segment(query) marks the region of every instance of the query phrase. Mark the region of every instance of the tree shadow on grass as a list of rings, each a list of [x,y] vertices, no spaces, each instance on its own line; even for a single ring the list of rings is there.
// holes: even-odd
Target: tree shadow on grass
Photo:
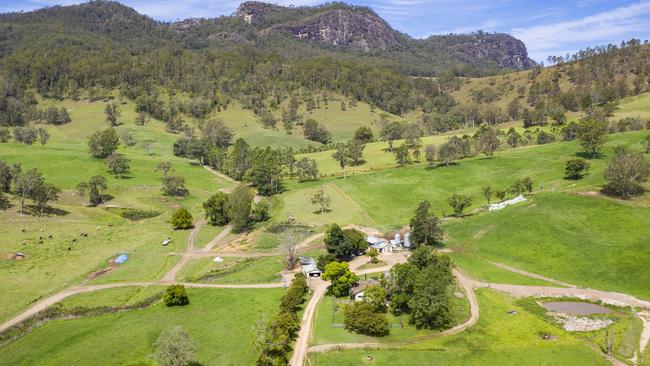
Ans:
[[[600,159],[605,157],[605,155],[599,152],[594,154],[582,151],[578,151],[580,152],[576,152],[574,155],[581,158],[589,160]]]
[[[57,216],[67,216],[70,212],[65,210],[49,206],[46,206],[41,212],[37,206],[33,205],[24,205],[25,212],[33,216],[48,216],[52,215]]]
[[[314,211],[311,213],[319,215],[321,214],[321,210],[319,209]],[[323,213],[323,214],[332,212],[332,210],[330,209],[324,209],[322,213]]]

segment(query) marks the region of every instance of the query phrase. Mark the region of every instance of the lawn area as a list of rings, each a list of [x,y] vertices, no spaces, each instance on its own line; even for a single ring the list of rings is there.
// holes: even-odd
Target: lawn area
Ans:
[[[310,341],[312,345],[339,343],[352,343],[375,342],[393,344],[425,337],[435,336],[438,331],[434,330],[422,329],[419,330],[408,324],[408,315],[404,315],[400,317],[388,314],[388,318],[391,325],[391,331],[389,335],[384,337],[374,337],[362,335],[347,331],[343,328],[345,299],[336,299],[332,296],[326,295],[319,303],[316,310],[314,321],[314,327]],[[463,322],[469,317],[469,304],[466,298],[458,298],[450,294],[451,298],[452,306],[454,310],[454,321],[456,325]],[[458,289],[454,291],[462,291]]]
[[[448,238],[447,245],[461,249],[461,254],[456,259],[460,265],[474,275],[473,269],[481,278],[482,268],[471,261],[463,261],[463,251],[469,256],[506,264],[521,269],[573,284],[605,290],[625,292],[645,299],[650,299],[650,288],[639,278],[650,278],[650,248],[647,244],[650,236],[650,208],[634,206],[607,198],[589,197],[563,193],[541,193],[533,196],[532,200],[491,213],[487,212],[446,225]]]
[[[20,339],[0,349],[0,365],[81,365],[124,365],[137,361],[145,361],[153,351],[153,344],[161,332],[178,325],[183,326],[198,345],[198,361],[203,365],[253,365],[258,354],[251,349],[252,327],[261,314],[274,315],[283,290],[279,289],[188,289],[190,304],[186,306],[169,308],[160,303],[144,310],[123,312],[79,319],[51,321]]]
[[[449,365],[467,366],[474,365],[530,366],[581,365],[587,366],[598,365],[610,365],[598,353],[570,334],[526,311],[512,299],[487,289],[477,291],[481,312],[478,324],[471,328],[453,336],[435,338],[410,345],[388,349],[333,352],[311,355],[312,365],[325,366],[348,366],[364,364],[400,366]],[[558,338],[551,340],[544,340],[538,335],[542,331],[548,331]],[[513,309],[518,311],[518,315],[508,315],[507,312]],[[372,356],[372,362],[367,361],[367,356]]]
[[[284,268],[284,261],[282,256],[271,256],[269,257],[245,258],[225,257],[223,262],[218,263],[214,262],[212,257],[195,259],[184,267],[181,272],[179,277],[184,281],[214,283],[224,283],[243,284],[280,282],[281,278],[280,273]]]

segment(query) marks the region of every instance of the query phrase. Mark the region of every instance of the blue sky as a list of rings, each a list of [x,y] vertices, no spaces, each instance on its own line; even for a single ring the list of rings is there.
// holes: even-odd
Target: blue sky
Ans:
[[[352,4],[370,6],[396,29],[417,38],[422,38],[432,34],[461,33],[479,30],[510,33],[526,43],[531,57],[538,61],[544,61],[548,55],[564,55],[586,47],[619,42],[633,37],[643,40],[650,39],[650,0],[626,1],[622,0],[534,1],[499,0],[347,0]],[[191,17],[212,17],[232,14],[241,1],[225,0],[123,0],[122,2],[156,19],[169,21]],[[81,2],[68,0],[0,0],[0,12],[25,11],[58,4],[65,5]],[[316,0],[276,0],[272,2],[284,5],[316,5],[324,2]]]

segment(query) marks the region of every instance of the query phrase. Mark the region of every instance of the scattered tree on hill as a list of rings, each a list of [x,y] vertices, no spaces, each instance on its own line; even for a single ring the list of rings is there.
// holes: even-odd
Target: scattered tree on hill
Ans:
[[[393,150],[395,157],[396,162],[399,167],[401,167],[405,166],[411,162],[410,158],[410,154],[408,148],[405,144],[403,144],[398,147],[394,149]]]
[[[295,165],[296,171],[298,178],[301,182],[308,181],[312,181],[317,179],[319,174],[318,170],[318,166],[315,159],[302,158],[302,159],[298,161]]]
[[[318,121],[312,119],[308,119],[304,124],[303,129],[304,135],[307,139],[325,144],[329,143],[331,138],[328,130],[324,127],[319,125]]]
[[[485,198],[488,204],[490,204],[491,198],[493,194],[493,190],[492,190],[491,186],[487,185],[482,187],[482,191]]]
[[[465,209],[471,206],[472,201],[470,197],[458,194],[453,194],[449,199],[448,203],[452,208],[457,216],[462,216]]]
[[[10,132],[8,128],[4,127],[0,127],[0,143],[6,143],[9,141],[10,137]]]
[[[435,145],[431,144],[425,147],[425,159],[428,163],[429,167],[433,167],[435,163],[437,150]]]
[[[345,166],[347,165],[347,159],[346,148],[343,146],[339,146],[332,156],[338,162],[342,172],[344,179],[346,178]]]
[[[244,139],[240,138],[235,141],[235,142],[231,152],[230,161],[229,175],[238,180],[242,180],[244,176],[251,166],[252,151],[248,143]]]
[[[11,205],[9,200],[5,195],[4,193],[0,191],[0,211],[4,211],[8,209]]]
[[[28,126],[24,127],[14,127],[13,132],[15,142],[23,144],[31,145],[37,140],[38,134],[37,130],[31,127]]]
[[[228,209],[230,221],[233,226],[233,230],[236,232],[242,232],[249,228],[251,221],[251,207],[253,200],[253,195],[248,187],[240,183],[229,196],[228,203]]]
[[[647,181],[650,174],[650,164],[646,161],[644,156],[640,153],[629,151],[626,149],[621,149],[615,155],[606,168],[604,174],[606,180],[605,191],[611,194],[627,199],[634,195],[642,194],[644,191],[643,183]]]
[[[390,325],[385,314],[381,313],[375,312],[372,305],[369,303],[364,301],[362,302],[353,302],[345,306],[344,311],[344,325],[346,330],[360,334],[377,337],[389,335],[390,331]]]
[[[11,184],[15,177],[20,171],[18,167],[20,165],[14,165],[13,167],[9,164],[1,160],[0,161],[0,192],[10,192],[11,188]]]
[[[424,201],[419,204],[414,217],[410,220],[411,239],[413,246],[416,248],[421,245],[428,245],[436,247],[442,246],[443,233],[444,233],[441,223],[434,213],[430,212],[430,204],[428,201]]]
[[[43,182],[34,189],[31,195],[31,199],[34,201],[39,217],[43,214],[47,206],[48,202],[58,200],[61,190],[53,185],[48,183]]]
[[[476,133],[474,136],[474,140],[477,151],[484,154],[489,157],[492,157],[495,151],[497,151],[500,145],[500,142],[497,135],[497,131],[490,127],[486,126],[482,126]]]
[[[260,197],[260,199],[254,206],[252,210],[252,217],[254,221],[259,222],[267,221],[270,217],[269,213],[270,209],[270,201],[268,198],[264,198]]]
[[[193,217],[187,209],[184,208],[180,208],[173,212],[171,223],[174,229],[179,229],[183,230],[188,229],[193,227]]]
[[[217,119],[212,119],[204,123],[202,130],[203,136],[206,141],[208,141],[211,146],[218,147],[226,147],[230,145],[234,134],[229,128],[225,126],[221,120]]]
[[[118,177],[122,177],[129,173],[130,167],[129,160],[122,156],[123,155],[113,153],[107,157],[106,162],[107,165],[112,174]]]
[[[139,126],[144,126],[148,120],[146,113],[142,112],[138,112],[138,114],[135,119],[135,124]]]
[[[79,197],[80,197],[80,203],[83,207],[85,201],[85,197],[87,192],[89,188],[89,186],[87,182],[79,182],[75,187],[74,194]]]
[[[164,195],[180,197],[184,197],[189,195],[189,191],[185,186],[185,178],[181,176],[177,176],[167,175],[162,180],[162,191]]]
[[[118,106],[116,103],[112,102],[113,103],[107,103],[104,110],[106,122],[112,127],[119,125],[118,120],[121,114]]]
[[[90,152],[93,157],[100,158],[105,158],[114,152],[117,148],[119,144],[119,139],[114,129],[108,127],[108,129],[101,131],[96,132],[90,136],[88,144],[89,144]]]
[[[360,140],[353,140],[347,143],[345,151],[346,156],[352,166],[356,166],[361,165],[364,161],[363,156],[363,152],[365,148],[365,144]]]
[[[265,128],[275,128],[276,124],[277,124],[277,120],[273,114],[269,112],[264,112],[260,118],[260,121]]]
[[[267,147],[263,149],[255,149],[251,161],[251,166],[245,176],[245,180],[251,182],[257,189],[261,195],[270,196],[281,192],[283,188],[282,177],[283,166],[281,164],[281,157],[278,151]]]
[[[498,190],[500,191],[496,191],[495,196],[500,200],[504,200],[506,196],[507,192],[504,190]]]
[[[292,271],[297,263],[299,258],[298,248],[296,240],[296,236],[295,231],[291,230],[285,235],[282,246],[287,270]]]
[[[443,162],[447,166],[454,162],[461,157],[461,153],[456,145],[448,142],[441,145],[439,149],[438,154],[439,160]]]
[[[322,279],[332,282],[328,290],[332,294],[337,297],[347,296],[351,288],[359,279],[357,275],[350,271],[348,263],[344,262],[338,262],[334,261],[326,265],[325,270],[322,275]]]
[[[222,192],[218,192],[213,195],[206,201],[202,205],[205,211],[205,217],[210,225],[217,225],[219,226],[227,224],[229,221],[227,208],[228,206],[228,195]]]
[[[42,127],[41,126],[38,130],[39,141],[41,145],[45,145],[48,141],[50,137],[50,135],[46,129]]]
[[[650,153],[650,135],[648,135],[644,137],[641,143],[644,145],[645,151],[646,153]]]
[[[353,139],[361,142],[365,144],[374,141],[374,136],[372,131],[369,127],[365,126],[361,126],[355,131]]]
[[[121,141],[125,146],[129,147],[135,145],[135,140],[132,134],[129,130],[125,130],[121,133],[120,137]]]
[[[89,201],[92,206],[96,206],[102,203],[104,199],[104,192],[107,188],[107,181],[105,177],[101,176],[94,176],[88,181],[89,195]]]
[[[20,215],[24,214],[24,205],[25,199],[31,199],[34,195],[37,190],[44,184],[44,180],[41,174],[35,169],[28,170],[29,171],[15,175],[15,189],[16,193],[20,196]]]
[[[162,172],[163,174],[163,178],[167,176],[169,172],[173,171],[173,166],[171,162],[169,161],[165,161],[163,162],[159,162],[154,170],[156,172]]]
[[[513,128],[510,128],[506,134],[506,141],[509,146],[513,148],[520,146],[522,144],[523,140],[522,136]]]
[[[591,157],[596,157],[607,140],[607,123],[593,119],[587,119],[580,122],[578,130],[578,137],[583,148]]]
[[[157,339],[154,346],[155,350],[153,356],[157,363],[163,366],[184,366],[191,365],[197,354],[197,345],[185,330],[179,325],[162,333]]]
[[[581,179],[584,175],[588,173],[591,164],[584,159],[580,158],[573,158],[566,161],[565,176],[570,179]]]
[[[381,133],[381,138],[388,142],[390,152],[393,151],[393,142],[398,139],[402,138],[403,129],[402,124],[396,121],[388,123],[382,128]]]
[[[550,143],[554,142],[556,138],[554,137],[556,136],[551,133],[546,131],[541,130],[537,135],[537,144],[541,145]]]
[[[320,211],[320,214],[323,214],[327,209],[328,211],[329,207],[331,200],[325,193],[323,189],[321,187],[314,195],[311,199],[311,203],[318,206]]]

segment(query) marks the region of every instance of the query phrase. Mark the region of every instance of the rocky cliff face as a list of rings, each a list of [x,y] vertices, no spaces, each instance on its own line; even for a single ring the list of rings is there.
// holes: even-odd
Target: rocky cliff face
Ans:
[[[462,41],[454,47],[458,52],[472,59],[480,58],[492,60],[502,67],[516,69],[527,69],[535,66],[536,63],[528,57],[527,50],[523,42],[507,34],[490,34],[481,33],[468,36],[468,40]]]
[[[366,14],[341,9],[336,9],[311,18],[301,24],[293,25],[277,26],[272,29],[286,31],[298,38],[338,46],[343,46],[367,52],[378,49],[383,50],[398,44],[398,40],[393,30],[381,18]]]
[[[290,35],[296,38],[324,45],[334,46],[366,52],[381,51],[392,51],[405,48],[413,49],[417,52],[449,54],[463,62],[472,64],[478,61],[491,61],[503,68],[526,69],[534,66],[535,62],[528,58],[526,47],[522,42],[507,34],[491,34],[481,33],[466,35],[452,35],[434,36],[424,40],[416,40],[398,32],[369,8],[350,6],[340,3],[336,3],[315,7],[285,7],[259,2],[243,2],[234,15],[256,29],[262,35],[275,34],[279,33]],[[424,60],[429,58],[424,54]]]

